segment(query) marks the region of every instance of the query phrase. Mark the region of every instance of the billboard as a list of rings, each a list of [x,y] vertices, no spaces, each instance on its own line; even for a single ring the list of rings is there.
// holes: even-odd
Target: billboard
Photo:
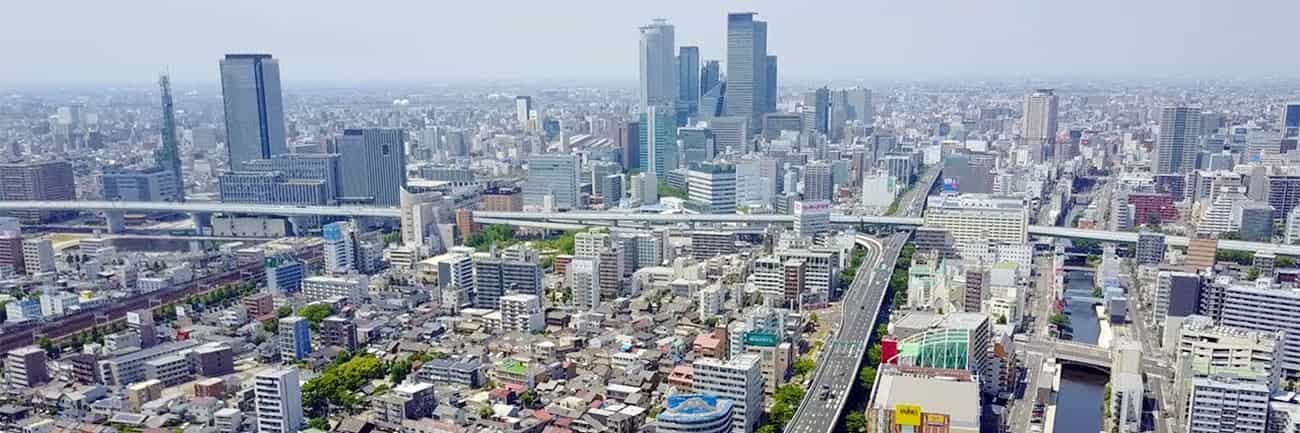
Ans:
[[[763,332],[749,332],[744,335],[743,341],[745,346],[770,347],[775,347],[777,344],[777,337],[775,334]]]
[[[906,405],[900,404],[895,407],[894,421],[896,425],[917,426],[921,425],[921,407],[914,405]]]

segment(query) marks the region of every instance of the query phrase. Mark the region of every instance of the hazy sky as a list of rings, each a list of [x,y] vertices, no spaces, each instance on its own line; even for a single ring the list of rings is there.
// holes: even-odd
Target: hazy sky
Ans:
[[[1293,78],[1300,74],[1300,57],[1291,51],[1300,35],[1300,0],[888,0],[769,0],[747,1],[683,0],[435,0],[375,1],[226,0],[26,1],[5,1],[0,42],[0,83],[151,82],[160,70],[169,69],[175,81],[217,81],[217,58],[229,52],[268,52],[279,58],[286,87],[295,81],[410,80],[636,80],[638,26],[661,16],[676,25],[677,45],[698,45],[706,59],[725,58],[725,13],[752,10],[769,22],[769,51],[779,56],[781,80],[831,80],[982,77],[1109,77],[1222,76]]]

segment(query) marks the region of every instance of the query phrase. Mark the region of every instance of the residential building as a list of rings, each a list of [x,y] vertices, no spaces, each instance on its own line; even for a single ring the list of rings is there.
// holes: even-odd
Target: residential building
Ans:
[[[304,425],[303,406],[298,370],[292,366],[268,371],[258,374],[254,378],[254,405],[256,409],[258,433],[295,433]]]
[[[1153,158],[1152,172],[1156,174],[1184,174],[1195,170],[1195,159],[1200,131],[1200,108],[1181,106],[1171,106],[1161,108],[1159,133]]]
[[[304,359],[312,350],[309,323],[305,317],[291,316],[279,319],[277,336],[279,352],[282,360],[289,362]]]
[[[77,199],[72,164],[66,161],[51,160],[49,161],[0,163],[0,201],[63,201]],[[0,216],[17,217],[22,223],[40,223],[72,217],[76,212],[67,211],[11,210],[0,212]]]
[[[1003,243],[1017,245],[1027,244],[1028,212],[1021,199],[997,198],[980,194],[963,194],[930,197],[924,217],[924,226],[944,229],[950,233],[954,242],[954,248],[965,258],[979,257],[982,251],[986,251],[990,243]]]
[[[1243,329],[1273,333],[1281,331],[1285,333],[1281,348],[1279,365],[1284,375],[1289,377],[1300,374],[1300,289],[1270,288],[1267,284],[1239,285],[1228,285],[1224,290],[1223,297],[1221,325]]]
[[[50,377],[46,364],[47,360],[45,351],[35,346],[28,346],[9,351],[6,355],[4,366],[4,376],[5,382],[11,389],[27,389],[36,387],[49,381]]]
[[[513,294],[500,297],[500,309],[502,316],[502,330],[506,332],[534,333],[542,331],[545,327],[545,312],[542,306],[540,297],[532,294]]]
[[[1193,377],[1187,408],[1187,421],[1183,428],[1190,433],[1262,433],[1267,431],[1268,406],[1270,391],[1266,385],[1252,380],[1225,376]]]
[[[336,346],[351,352],[356,350],[358,346],[358,340],[356,322],[340,316],[331,316],[324,319],[321,323],[320,327],[321,333],[320,340],[323,345],[328,346]]]
[[[25,266],[25,270],[28,275],[35,275],[45,273],[51,273],[56,271],[55,257],[52,242],[46,238],[34,238],[23,241],[23,262]]]
[[[541,271],[538,263],[506,260],[502,258],[493,257],[486,253],[477,253],[472,256],[474,269],[473,300],[473,305],[477,308],[495,309],[499,307],[500,298],[505,295],[511,293],[531,294],[539,296],[544,295],[541,280]]]
[[[754,354],[742,354],[725,361],[713,358],[703,358],[695,360],[693,364],[693,391],[733,401],[732,433],[753,433],[758,426],[763,410],[763,381],[761,369],[761,357]]]
[[[308,277],[302,280],[302,290],[304,298],[310,301],[321,301],[335,297],[342,297],[353,303],[358,303],[369,297],[369,282],[366,278],[354,275],[347,276],[318,276]]]
[[[1045,161],[1050,149],[1054,145],[1057,133],[1058,99],[1053,89],[1038,89],[1024,97],[1024,112],[1022,132],[1026,142],[1030,149],[1031,158],[1035,161]]]

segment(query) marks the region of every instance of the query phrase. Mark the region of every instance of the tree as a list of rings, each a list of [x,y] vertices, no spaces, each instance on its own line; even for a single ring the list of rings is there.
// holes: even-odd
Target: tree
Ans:
[[[330,428],[328,420],[326,417],[315,417],[308,420],[307,427],[321,430],[325,431],[329,431]]]
[[[494,412],[490,407],[485,406],[479,409],[478,415],[480,419],[490,419]]]
[[[307,319],[311,325],[313,330],[317,329],[320,322],[334,313],[333,309],[330,305],[322,303],[305,306],[298,310],[298,315]]]
[[[867,423],[865,417],[861,412],[854,411],[847,414],[844,421],[845,429],[848,433],[862,433],[866,431]]]
[[[887,324],[881,324],[877,326],[875,332],[875,336],[876,340],[879,340],[886,336],[889,333]]]
[[[1252,281],[1257,280],[1260,276],[1260,269],[1253,267],[1248,270],[1246,278],[1247,280]]]
[[[289,306],[283,306],[277,309],[277,317],[282,318],[287,317],[293,314],[293,309]]]
[[[818,324],[819,320],[819,316],[814,312],[810,312],[808,317],[808,321],[812,324],[814,325]]]
[[[999,316],[996,322],[996,324],[1001,325],[1006,325],[1008,322],[1007,316],[1004,314]]]
[[[873,386],[877,372],[876,368],[871,366],[865,366],[860,369],[859,376],[859,382],[864,388],[869,389]]]
[[[765,424],[759,427],[756,431],[756,433],[779,433],[775,425],[768,423],[770,424]]]
[[[519,396],[519,400],[525,408],[533,408],[538,401],[538,397],[533,390],[528,390]]]
[[[38,345],[46,352],[49,357],[53,358],[57,356],[59,352],[59,349],[52,341],[48,336],[42,336],[38,341]]]
[[[871,346],[868,350],[867,355],[867,362],[869,366],[873,366],[881,364],[881,348],[879,344],[876,344]]]
[[[1294,258],[1287,256],[1280,256],[1282,257],[1277,257],[1276,262],[1277,267],[1284,268],[1296,267],[1296,261]]]
[[[792,367],[795,375],[800,376],[804,375],[814,370],[816,366],[814,360],[804,357],[797,360]]]
[[[704,327],[712,329],[713,328],[717,325],[718,321],[718,317],[711,317],[709,318],[704,320],[703,325]]]
[[[1070,318],[1062,313],[1058,312],[1051,315],[1048,322],[1058,327],[1068,327],[1070,324]]]
[[[410,358],[406,358],[393,362],[388,369],[389,378],[392,383],[402,383],[412,370],[412,362]]]

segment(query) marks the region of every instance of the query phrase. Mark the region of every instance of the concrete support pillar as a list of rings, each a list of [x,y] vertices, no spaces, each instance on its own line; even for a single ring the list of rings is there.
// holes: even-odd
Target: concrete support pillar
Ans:
[[[195,233],[202,235],[210,234],[212,230],[212,214],[205,212],[193,212],[191,215],[195,229]]]
[[[125,232],[125,220],[123,212],[112,211],[108,211],[104,213],[107,227],[107,233],[114,234]]]

